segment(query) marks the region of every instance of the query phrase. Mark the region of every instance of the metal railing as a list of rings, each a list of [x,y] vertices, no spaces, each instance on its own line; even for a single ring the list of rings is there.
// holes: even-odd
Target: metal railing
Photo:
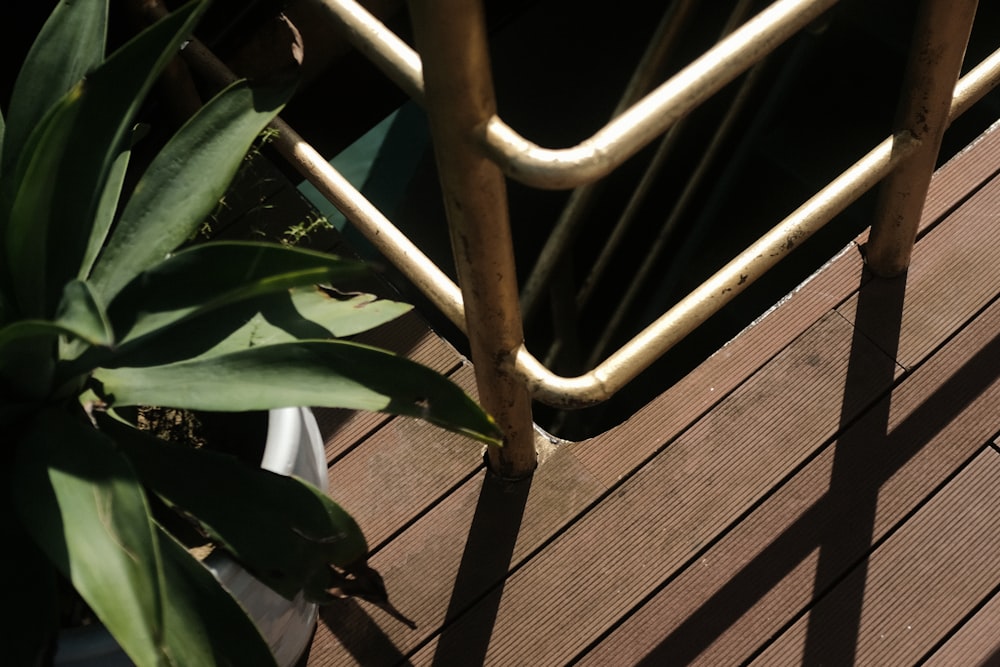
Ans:
[[[809,237],[884,178],[866,255],[875,274],[895,275],[907,268],[925,195],[946,126],[1000,82],[1000,49],[958,79],[975,12],[977,0],[922,0],[896,123],[891,135],[594,369],[576,377],[554,375],[524,345],[506,198],[505,176],[539,188],[568,188],[593,182],[610,172],[831,7],[837,0],[779,0],[737,28],[688,66],[628,106],[590,138],[573,147],[559,150],[543,148],[520,136],[496,115],[481,0],[410,0],[410,11],[418,54],[353,0],[318,0],[346,30],[351,42],[428,112],[461,290],[301,137],[279,119],[276,148],[469,338],[481,402],[494,415],[506,436],[504,449],[490,448],[490,463],[497,474],[513,477],[527,475],[537,465],[530,402],[533,398],[558,407],[580,407],[606,400]]]

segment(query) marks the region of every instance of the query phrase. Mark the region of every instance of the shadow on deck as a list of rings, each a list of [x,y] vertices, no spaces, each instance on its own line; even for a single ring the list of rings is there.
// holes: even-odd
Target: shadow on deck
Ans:
[[[552,449],[532,480],[508,485],[486,476],[479,447],[416,421],[325,410],[318,413],[327,440],[331,494],[357,517],[373,548],[372,564],[384,574],[393,604],[419,624],[413,631],[367,603],[349,600],[323,608],[308,665],[646,664],[997,664],[1000,660],[1000,515],[996,504],[1000,476],[1000,308],[1000,128],[995,127],[935,175],[910,272],[898,280],[876,280],[866,276],[858,244],[852,244],[769,314],[620,426],[600,436]],[[376,341],[438,369],[474,393],[471,368],[414,315],[381,329]]]

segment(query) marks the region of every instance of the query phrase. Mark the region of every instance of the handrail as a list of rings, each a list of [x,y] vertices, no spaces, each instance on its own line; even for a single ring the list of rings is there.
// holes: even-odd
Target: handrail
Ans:
[[[544,148],[524,138],[497,116],[490,118],[481,138],[488,153],[509,177],[530,186],[547,189],[565,189],[593,181],[607,175],[676,122],[834,5],[838,0],[779,0],[755,16],[686,67],[614,118],[589,138],[570,148],[558,149]],[[318,0],[348,30],[347,35],[353,45],[372,57],[374,63],[416,101],[423,103],[422,71],[418,54],[354,0]]]
[[[528,385],[537,400],[556,407],[577,408],[602,402],[618,391],[641,371],[641,358],[655,359],[667,352],[676,340],[664,338],[661,333],[673,322],[690,321],[696,303],[711,301],[719,308],[749,286],[751,267],[760,270],[765,266],[754,261],[774,259],[768,268],[868,190],[915,148],[908,137],[889,137],[783,220],[759,241],[710,278],[698,289],[589,372],[576,376],[561,376],[551,372],[524,346],[515,351],[514,370]],[[276,148],[347,217],[384,256],[399,269],[462,331],[467,332],[460,289],[321,156],[284,124],[275,141]],[[958,81],[949,119],[954,120],[1000,83],[1000,53],[998,49]],[[707,311],[700,321],[713,314]]]
[[[924,152],[923,165],[928,170],[926,154],[937,154],[938,131],[911,130],[904,125],[691,293],[590,372],[572,378],[551,373],[522,344],[494,348],[486,361],[502,377],[517,377],[536,399],[560,407],[582,407],[608,398],[802,242],[914,154]],[[618,160],[619,151],[630,151],[637,137],[653,138],[651,125],[635,122],[650,113],[686,109],[691,99],[700,100],[754,63],[739,60],[750,52],[762,56],[774,48],[776,35],[790,36],[790,26],[803,26],[832,4],[833,0],[779,0],[682,72],[652,92],[580,146],[560,151],[541,150],[518,136],[494,116],[467,131],[488,137],[488,155],[501,158],[505,172],[548,186],[572,182],[565,174],[596,173]],[[474,339],[465,320],[469,292],[464,296],[457,286],[293,130],[279,120],[276,146],[362,233],[454,322]],[[364,35],[365,51],[372,55],[408,93],[424,102],[422,62],[401,41],[350,0],[321,0],[325,6],[348,12],[354,35]],[[947,112],[936,118],[941,129],[1000,83],[1000,53],[999,49],[952,85],[944,87]],[[955,70],[942,76],[955,82],[964,45],[937,33],[932,39],[945,40]],[[513,456],[522,462],[505,471],[526,474],[533,468],[533,459],[524,458],[524,448],[532,446],[522,438]],[[593,164],[583,166],[574,159],[613,136],[621,146],[594,151]],[[975,0],[962,0],[970,26]],[[942,11],[942,0],[924,0],[925,7]],[[432,32],[437,29],[424,13],[421,30]],[[933,12],[921,18],[924,30],[936,21]],[[680,91],[694,95],[677,102],[669,101]],[[458,141],[475,141],[475,136],[456,134]],[[447,67],[446,59],[438,55],[436,67]],[[513,280],[508,266],[499,278]],[[504,147],[509,138],[515,149],[508,152]],[[694,80],[698,72],[709,78],[705,81]],[[446,187],[446,199],[457,194]],[[447,85],[439,70],[437,82]],[[434,33],[428,39],[438,49]],[[793,8],[805,13],[793,17]],[[765,40],[754,47],[754,39]]]

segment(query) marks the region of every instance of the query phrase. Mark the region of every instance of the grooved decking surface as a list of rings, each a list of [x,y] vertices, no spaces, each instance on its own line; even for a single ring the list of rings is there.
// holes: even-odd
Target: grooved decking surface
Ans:
[[[790,298],[623,424],[599,437],[558,447],[529,481],[505,485],[484,474],[480,447],[411,420],[319,411],[330,458],[331,495],[357,517],[374,549],[370,563],[383,574],[393,603],[419,625],[413,631],[366,602],[348,600],[323,608],[308,665],[463,665],[904,664],[967,665],[1000,663],[1000,447],[1000,187],[1000,129],[994,128],[935,174],[911,270],[900,279],[880,280],[866,276],[857,244],[845,249]],[[377,333],[381,343],[426,362],[475,392],[470,366],[414,317]]]

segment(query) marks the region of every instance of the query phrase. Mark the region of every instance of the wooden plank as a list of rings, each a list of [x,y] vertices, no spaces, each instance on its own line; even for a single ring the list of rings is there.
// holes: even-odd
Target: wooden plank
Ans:
[[[859,286],[862,274],[863,263],[857,248],[851,245],[758,322],[749,327],[676,384],[670,387],[622,424],[599,436],[571,445],[572,450],[582,463],[607,484],[613,484],[663,447],[666,442],[722,401],[731,391],[765,364]]]
[[[1000,605],[1000,590],[995,590],[992,595],[981,608],[952,635],[940,648],[932,653],[925,664],[925,667],[951,667],[955,665],[981,665],[985,666],[1000,664]]]
[[[923,213],[920,227],[922,232],[943,217],[947,212],[961,203],[973,192],[1000,172],[1000,121],[988,128],[978,137],[949,160],[936,171],[930,185]]]
[[[858,665],[912,665],[939,642],[951,628],[996,587],[1000,578],[1000,551],[996,547],[1000,534],[1000,515],[995,506],[996,491],[1000,486],[1000,458],[994,450],[986,449],[898,531],[755,660],[754,664],[815,664],[815,658],[829,659],[831,664],[843,664],[835,656],[852,656]],[[816,616],[822,616],[822,626],[813,625]]]
[[[543,543],[545,539],[583,510],[604,488],[563,449],[557,449],[530,481],[508,486],[494,483],[486,484],[483,471],[454,492],[376,554],[370,561],[383,575],[393,603],[418,624],[418,630],[410,630],[368,604],[348,601],[324,607],[308,665],[392,665],[434,635],[449,620],[472,605]],[[441,656],[444,664],[477,664],[476,656],[467,645],[443,646]],[[482,627],[467,637],[473,645],[483,647]],[[496,603],[495,596],[484,604]]]
[[[981,449],[998,427],[996,417],[1000,388],[1000,303],[995,305],[892,391],[891,395],[875,406],[713,547],[697,557],[682,572],[612,632],[580,662],[585,665],[602,665],[613,657],[625,664],[646,660],[651,664],[738,664],[750,656],[767,640],[807,608],[817,590],[823,590],[863,556],[868,548],[892,530],[948,476]]]
[[[519,526],[511,568],[516,567],[575,517],[585,505],[665,445],[688,424],[722,401],[726,405],[743,390],[728,395],[773,356],[786,357],[784,349],[828,310],[857,288],[862,273],[856,249],[844,254],[803,289],[685,379],[672,395],[661,396],[621,427],[593,440],[558,450],[562,467],[572,468],[562,495],[550,491],[560,485],[543,481],[550,468],[544,465],[535,476],[524,516]],[[445,608],[449,619],[455,615],[449,598],[459,576],[461,557],[475,512],[472,501],[481,491],[482,477],[476,475],[379,551],[372,561],[389,573],[387,579],[393,599],[406,613],[419,617],[420,629],[412,634],[363,603],[348,602],[326,610],[309,664],[394,664],[406,661],[408,653],[428,640],[440,625]],[[559,635],[581,615],[579,597],[598,599],[597,614],[603,614],[601,595],[582,595],[570,600],[569,615],[563,613],[559,590],[573,582],[543,586],[533,593],[529,582],[539,580],[536,562],[544,558],[550,564],[559,557],[545,554],[528,562],[503,588],[497,588],[445,635],[443,641],[433,640],[413,657],[417,662],[457,655],[506,662],[545,662],[546,651],[531,653],[535,644],[531,642],[523,653],[512,647],[508,610],[517,607],[511,600],[545,596],[556,613],[539,618],[538,628],[527,622],[526,639],[543,642]],[[642,567],[634,549],[624,555],[615,555],[613,522],[596,522],[587,517],[553,542],[567,560],[574,555],[567,544],[590,548],[577,526],[612,528],[599,539],[605,547],[603,576],[613,583],[623,581],[634,588],[615,561],[625,559],[630,568]],[[686,448],[691,461],[680,455],[672,462],[688,466],[687,475],[695,479],[666,490],[672,502],[683,505],[719,483],[698,466],[692,447]],[[733,456],[740,457],[761,438],[756,432],[742,433],[730,428],[730,439],[743,447]],[[568,494],[574,499],[553,513],[553,519],[538,520],[552,498]],[[710,443],[709,463],[717,468],[729,455],[724,443]],[[657,418],[665,409],[692,400],[667,420]],[[610,497],[620,498],[634,492],[633,478]],[[737,486],[754,484],[753,474],[737,475]],[[549,500],[534,508],[532,499],[544,489]],[[576,453],[588,468],[576,465],[566,452]],[[713,515],[707,522],[716,527],[725,523]],[[651,560],[652,569],[662,569],[656,553]],[[952,184],[960,189],[971,186],[956,178]],[[784,326],[760,326],[784,318]],[[626,448],[630,438],[640,441],[635,449]],[[586,577],[596,576],[583,564],[568,567],[583,567]],[[629,512],[621,513],[623,525],[628,525]],[[665,450],[669,452],[684,440],[684,436]],[[475,615],[486,623],[468,622]],[[686,527],[690,532],[695,522],[690,518]],[[952,162],[971,159],[966,154]],[[929,200],[927,211],[935,211]],[[784,406],[795,410],[794,402]]]
[[[427,324],[418,313],[412,311],[399,318],[351,339],[360,342],[388,350],[429,367],[442,374],[449,375],[457,371],[467,362],[453,347],[428,328]],[[389,418],[384,414],[333,409],[314,409],[326,444],[326,456],[328,462],[335,460],[375,430],[385,424]]]
[[[483,446],[467,437],[449,432],[417,419],[397,417],[388,421],[363,443],[346,454],[329,469],[329,495],[349,511],[365,532],[370,547],[374,548],[419,515],[482,466]],[[474,377],[470,366],[462,368],[452,379],[470,393],[474,393]]]
[[[1000,273],[996,269],[1000,245],[1000,184],[1000,177],[995,177],[960,207],[950,214],[947,223],[937,227],[920,240],[914,251],[912,264],[907,276],[902,324],[902,336],[898,343],[898,352],[892,352],[904,367],[911,368],[986,305],[1000,290]],[[850,321],[855,321],[856,296],[837,309]],[[881,334],[873,328],[879,326],[878,320],[873,318],[860,326],[875,339]]]
[[[439,642],[459,642],[486,622],[494,629],[483,654],[488,663],[514,664],[528,655],[535,664],[560,664],[574,656],[741,516],[836,432],[840,420],[854,417],[890,384],[893,364],[864,339],[854,341],[857,391],[841,406],[847,374],[847,360],[852,349],[852,327],[832,312],[656,457],[617,488],[505,582],[498,610],[479,604],[445,630],[441,638],[413,655],[414,664],[431,663]]]

